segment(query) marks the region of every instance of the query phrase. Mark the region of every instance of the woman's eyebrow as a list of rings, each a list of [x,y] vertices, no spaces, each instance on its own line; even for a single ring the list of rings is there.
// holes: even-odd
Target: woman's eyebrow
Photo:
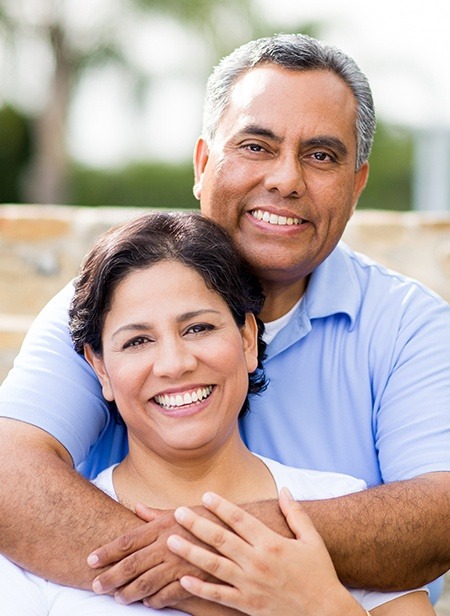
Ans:
[[[217,310],[210,308],[206,308],[208,309],[201,309],[194,311],[190,311],[182,314],[177,317],[177,322],[183,322],[190,319],[199,317],[209,313],[215,314],[219,314],[221,313]]]
[[[146,321],[141,323],[131,323],[123,325],[118,328],[112,333],[111,338],[114,339],[119,333],[126,331],[126,332],[141,331],[139,332],[146,331],[152,329],[152,325]]]

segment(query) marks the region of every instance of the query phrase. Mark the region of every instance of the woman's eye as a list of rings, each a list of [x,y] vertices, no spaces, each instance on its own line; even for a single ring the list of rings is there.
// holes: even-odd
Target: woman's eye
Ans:
[[[128,341],[124,344],[124,348],[135,348],[140,346],[144,344],[150,340],[148,338],[143,336],[139,336],[132,339]]]
[[[192,325],[187,328],[185,333],[190,334],[196,334],[214,330],[214,327],[212,324],[200,323],[198,324]]]

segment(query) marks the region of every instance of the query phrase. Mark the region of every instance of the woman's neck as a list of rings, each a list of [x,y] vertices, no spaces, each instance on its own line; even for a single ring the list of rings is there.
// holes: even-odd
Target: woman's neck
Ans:
[[[199,505],[202,494],[210,489],[237,503],[241,503],[277,497],[277,491],[274,480],[265,464],[248,450],[238,434],[233,438],[229,439],[218,451],[204,455],[199,452],[175,456],[171,459],[163,458],[151,451],[141,448],[130,442],[130,452],[121,464],[114,469],[113,478],[114,485],[119,501],[132,510],[137,502],[143,502],[152,508],[169,509],[182,505]]]

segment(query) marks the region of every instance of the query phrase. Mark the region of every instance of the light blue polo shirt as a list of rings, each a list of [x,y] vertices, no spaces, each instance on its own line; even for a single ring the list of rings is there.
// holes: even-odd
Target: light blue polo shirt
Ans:
[[[242,433],[250,449],[289,465],[345,473],[362,478],[370,485],[410,478],[423,473],[440,470],[450,470],[450,307],[440,297],[422,285],[387,269],[341,244],[313,274],[298,310],[269,345],[265,365],[270,384],[266,392],[252,400],[251,413],[242,422]]]

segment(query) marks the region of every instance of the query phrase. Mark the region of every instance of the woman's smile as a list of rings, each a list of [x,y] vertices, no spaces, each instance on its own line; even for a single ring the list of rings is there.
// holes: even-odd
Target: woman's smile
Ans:
[[[149,401],[155,403],[164,410],[166,415],[181,417],[194,414],[204,409],[207,401],[213,392],[214,385],[206,385],[205,386],[197,387],[182,391],[176,391],[169,393],[163,393],[155,396]]]

